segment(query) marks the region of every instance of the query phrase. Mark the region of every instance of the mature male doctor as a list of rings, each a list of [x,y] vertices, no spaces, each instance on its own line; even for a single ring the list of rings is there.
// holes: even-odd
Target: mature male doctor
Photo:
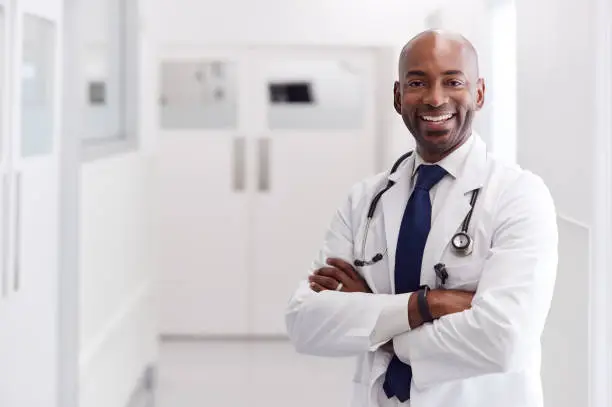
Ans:
[[[543,407],[540,376],[541,352],[540,339],[551,302],[557,263],[557,233],[555,208],[547,187],[538,176],[516,166],[504,164],[487,153],[484,142],[472,131],[473,117],[485,102],[485,82],[479,78],[477,53],[469,42],[457,34],[429,30],[416,36],[404,47],[399,60],[399,78],[394,87],[394,106],[416,141],[416,152],[398,161],[396,168],[357,183],[333,218],[321,250],[308,278],[301,283],[288,305],[286,317],[288,333],[298,352],[322,356],[357,356],[352,407]]]

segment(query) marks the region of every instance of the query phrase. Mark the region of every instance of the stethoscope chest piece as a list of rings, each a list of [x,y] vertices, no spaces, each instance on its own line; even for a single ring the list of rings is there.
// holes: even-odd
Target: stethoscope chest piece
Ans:
[[[473,249],[473,241],[469,235],[465,231],[460,231],[453,236],[452,241],[452,245],[455,250],[459,253],[466,256],[471,254]]]

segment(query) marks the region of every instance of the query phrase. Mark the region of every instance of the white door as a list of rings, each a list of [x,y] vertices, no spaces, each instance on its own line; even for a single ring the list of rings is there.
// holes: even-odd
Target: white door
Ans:
[[[61,57],[60,53],[62,0],[21,0],[12,3],[16,6],[12,31],[11,49],[9,143],[3,147],[10,149],[6,181],[10,192],[8,201],[7,261],[4,265],[4,295],[2,302],[9,319],[7,326],[2,328],[3,334],[9,333],[10,339],[8,360],[0,361],[1,370],[8,366],[9,371],[0,391],[0,405],[9,407],[52,406],[57,405],[58,347],[58,214],[58,142],[61,94]]]
[[[246,171],[248,148],[247,137],[250,131],[248,81],[245,55],[237,52],[193,49],[175,49],[162,52],[160,79],[160,134],[157,209],[159,230],[161,234],[160,259],[162,273],[160,284],[160,328],[163,335],[198,335],[243,334],[247,331],[248,284],[247,263],[249,188]]]
[[[254,61],[252,84],[257,84],[257,94],[251,105],[257,112],[257,161],[250,172],[256,176],[252,181],[258,187],[254,196],[252,216],[252,257],[250,271],[252,333],[256,335],[282,335],[286,332],[284,314],[288,300],[298,281],[306,276],[309,267],[321,245],[324,234],[336,209],[346,197],[352,184],[374,172],[376,132],[375,118],[376,84],[374,55],[371,51],[356,49],[272,49],[262,51]]]
[[[373,54],[365,50],[327,49],[300,50],[251,48],[231,51],[193,49],[162,51],[160,128],[161,132],[158,200],[159,231],[164,235],[160,251],[162,274],[160,289],[161,333],[168,335],[283,335],[285,331],[283,316],[286,304],[299,279],[304,276],[320,244],[331,216],[354,182],[373,172],[375,157],[375,74]]]

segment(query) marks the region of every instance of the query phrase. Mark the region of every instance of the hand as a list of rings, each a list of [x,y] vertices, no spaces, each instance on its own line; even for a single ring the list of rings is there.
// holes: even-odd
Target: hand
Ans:
[[[353,292],[372,293],[364,279],[359,275],[349,263],[337,258],[329,258],[326,263],[331,267],[323,267],[315,271],[313,275],[309,276],[309,281],[312,289],[316,292],[328,290],[336,290],[340,282],[343,285],[340,291],[345,292]]]
[[[437,319],[445,315],[462,312],[471,308],[471,304],[475,293],[458,290],[431,290],[428,294],[427,298],[431,313],[434,318]]]

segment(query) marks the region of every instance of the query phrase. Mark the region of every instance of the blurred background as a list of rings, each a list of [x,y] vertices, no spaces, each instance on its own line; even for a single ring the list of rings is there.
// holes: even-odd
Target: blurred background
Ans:
[[[414,35],[428,27],[458,30],[476,45],[487,88],[486,105],[475,126],[492,153],[542,175],[552,192],[558,209],[560,260],[554,300],[544,336],[542,376],[547,407],[612,407],[610,363],[610,243],[612,239],[611,52],[609,0],[384,0],[224,0],[0,0],[0,335],[0,407],[43,407],[348,406],[354,359],[327,359],[296,355],[285,337],[284,307],[315,256],[330,218],[354,181],[388,168],[399,155],[413,147],[413,140],[392,108],[392,90],[400,48]]]

